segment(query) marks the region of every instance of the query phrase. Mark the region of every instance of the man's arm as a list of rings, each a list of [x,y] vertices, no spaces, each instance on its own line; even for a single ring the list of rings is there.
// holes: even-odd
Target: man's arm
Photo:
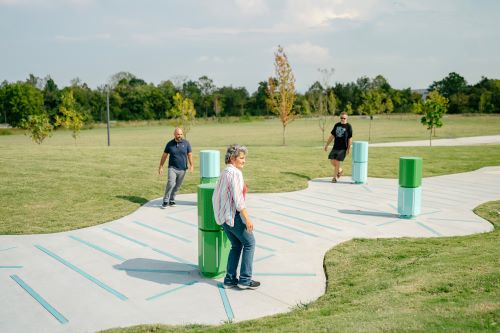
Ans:
[[[348,144],[346,151],[346,155],[348,155],[350,151],[350,147],[352,146],[352,136],[350,139],[349,137]]]
[[[332,142],[333,138],[334,138],[332,134],[331,134],[328,139],[324,147],[324,151],[327,151],[328,145]]]
[[[163,166],[165,162],[168,157],[169,154],[164,152],[161,158],[159,167],[158,172],[158,173],[161,177],[163,174]]]
[[[191,152],[187,154],[189,167],[189,172],[193,172],[194,169],[192,157],[192,152]]]

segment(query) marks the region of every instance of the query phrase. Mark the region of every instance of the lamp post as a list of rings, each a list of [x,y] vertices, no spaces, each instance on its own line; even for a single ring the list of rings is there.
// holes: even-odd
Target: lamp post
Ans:
[[[106,94],[107,92],[106,99],[106,104],[107,122],[107,143],[109,147],[110,145],[110,121],[109,102],[109,97],[110,89],[109,85],[106,85]]]

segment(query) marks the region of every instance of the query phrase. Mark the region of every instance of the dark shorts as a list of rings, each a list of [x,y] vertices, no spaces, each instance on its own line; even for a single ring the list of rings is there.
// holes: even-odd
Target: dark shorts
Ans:
[[[332,149],[332,150],[329,154],[328,159],[332,160],[343,161],[344,161],[346,154],[346,150],[336,150]]]

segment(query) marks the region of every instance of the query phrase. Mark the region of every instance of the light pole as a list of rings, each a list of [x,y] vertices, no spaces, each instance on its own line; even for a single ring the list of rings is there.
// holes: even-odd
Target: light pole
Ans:
[[[109,102],[109,95],[110,89],[109,85],[106,85],[106,91],[107,93],[106,98],[106,102],[107,120],[107,143],[109,147],[110,145],[110,121]]]

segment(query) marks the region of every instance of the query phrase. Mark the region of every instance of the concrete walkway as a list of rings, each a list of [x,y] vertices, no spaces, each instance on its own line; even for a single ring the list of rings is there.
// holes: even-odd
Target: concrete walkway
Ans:
[[[500,135],[493,135],[489,136],[484,136],[466,137],[446,139],[432,139],[432,146],[447,146],[470,145],[495,144],[500,144]],[[429,146],[429,140],[419,140],[415,141],[393,142],[386,143],[382,143],[370,144],[370,147],[381,147],[404,146]]]
[[[326,251],[338,244],[356,237],[374,238],[389,237],[432,237],[464,235],[491,231],[493,226],[470,211],[479,204],[500,198],[500,167],[490,167],[471,172],[423,179],[423,199],[421,215],[412,220],[399,219],[397,213],[397,180],[369,178],[366,185],[353,185],[349,177],[343,177],[338,184],[331,184],[327,178],[310,181],[308,189],[296,192],[273,194],[249,194],[248,199],[249,212],[254,219],[257,246],[254,263],[254,278],[263,282],[259,290],[220,289],[220,280],[202,278],[197,271],[197,217],[196,196],[192,194],[178,196],[178,207],[159,209],[160,199],[148,203],[129,216],[99,226],[57,234],[22,236],[0,236],[0,332],[92,332],[108,328],[153,323],[176,324],[218,324],[228,321],[242,321],[288,311],[298,305],[316,300],[325,290],[323,259]]]

